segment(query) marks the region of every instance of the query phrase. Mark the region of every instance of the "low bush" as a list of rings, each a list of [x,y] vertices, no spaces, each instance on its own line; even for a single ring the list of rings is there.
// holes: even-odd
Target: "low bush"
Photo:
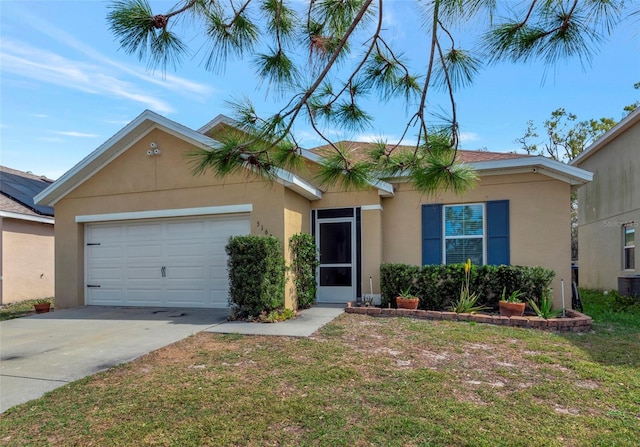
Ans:
[[[238,236],[230,238],[226,248],[228,257],[229,293],[229,302],[232,318],[241,319],[254,319],[264,312],[268,313],[284,306],[285,276],[285,264],[280,243],[277,238],[270,236]]]
[[[613,302],[613,306],[614,310],[624,312],[628,312],[633,313],[640,314],[640,298],[636,295],[627,296],[625,295],[620,295],[617,290],[613,290],[609,292],[610,298]]]
[[[443,310],[451,307],[459,296],[465,277],[464,264],[414,266],[416,265],[386,263],[381,265],[381,281],[382,307],[395,306],[395,298],[401,290],[411,286],[413,293],[420,297],[420,308],[428,310]],[[482,265],[484,266],[472,266],[469,275],[469,290],[478,295],[477,305],[496,308],[504,288],[508,295],[517,290],[521,291],[525,301],[531,299],[538,304],[544,292],[549,286],[555,274],[552,270],[541,267]]]

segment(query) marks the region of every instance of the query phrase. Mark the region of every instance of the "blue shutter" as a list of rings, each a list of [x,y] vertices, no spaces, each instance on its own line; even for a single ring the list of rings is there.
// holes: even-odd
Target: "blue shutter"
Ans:
[[[443,206],[439,204],[422,205],[422,265],[438,264],[442,264],[442,239],[443,235],[442,226],[442,212]]]
[[[486,203],[487,235],[487,264],[494,265],[510,265],[510,259],[509,222],[509,200],[501,200],[499,201],[489,201]]]

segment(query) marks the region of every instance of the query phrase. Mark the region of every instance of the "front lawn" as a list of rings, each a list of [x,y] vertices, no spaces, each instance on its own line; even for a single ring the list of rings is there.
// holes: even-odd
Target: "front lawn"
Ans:
[[[640,316],[632,308],[629,318],[609,320],[605,311],[594,316],[594,334],[558,334],[540,331],[458,322],[376,318],[345,314],[308,339],[219,335],[203,332],[137,360],[53,391],[41,399],[8,410],[0,420],[1,445],[190,446],[552,446],[635,446],[640,436]],[[607,298],[597,293],[593,299],[583,295],[587,315],[593,302],[601,307]]]

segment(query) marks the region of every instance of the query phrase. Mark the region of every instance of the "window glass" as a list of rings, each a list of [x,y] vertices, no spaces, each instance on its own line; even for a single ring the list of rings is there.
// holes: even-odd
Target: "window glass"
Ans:
[[[635,270],[635,227],[627,225],[623,227],[623,268],[626,270]]]
[[[625,246],[630,246],[634,245],[635,239],[635,228],[634,228],[627,226],[625,228]]]
[[[473,205],[451,206],[445,207],[445,236],[466,236],[477,235],[482,236],[483,232],[483,204]]]
[[[484,206],[481,204],[473,204],[471,205],[453,205],[444,207],[444,230],[445,248],[444,252],[445,260],[445,264],[450,264],[463,263],[470,258],[473,264],[484,264]]]

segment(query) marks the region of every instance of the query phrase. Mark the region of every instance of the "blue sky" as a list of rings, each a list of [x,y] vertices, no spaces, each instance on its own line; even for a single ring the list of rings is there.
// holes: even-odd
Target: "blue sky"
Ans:
[[[54,178],[60,176],[147,108],[196,130],[219,113],[231,113],[225,103],[232,98],[249,97],[256,101],[259,113],[275,113],[265,85],[258,85],[251,64],[240,61],[228,64],[225,73],[208,73],[201,64],[202,54],[165,73],[147,71],[146,64],[120,50],[106,23],[107,1],[12,1],[0,0],[0,164]],[[536,63],[516,65],[506,63],[484,68],[472,86],[458,92],[456,98],[463,148],[505,152],[518,149],[515,139],[522,135],[530,118],[540,123],[556,108],[563,107],[584,119],[604,117],[621,118],[624,106],[640,98],[640,91],[633,89],[633,84],[640,81],[640,35],[637,19],[623,22],[589,65],[583,68],[578,60],[568,60],[549,70]],[[398,44],[419,55],[418,37],[411,33],[412,1],[395,1],[389,5],[385,26],[391,30]],[[362,140],[383,136],[393,139],[403,130],[402,111],[390,105],[376,103],[369,107],[375,119],[373,128],[345,137]],[[297,135],[308,148],[321,144],[303,124],[296,128]],[[151,1],[159,13],[172,3]],[[436,109],[440,101],[446,107],[443,96],[433,96],[430,102]],[[198,40],[194,38],[191,46],[199,48]]]

